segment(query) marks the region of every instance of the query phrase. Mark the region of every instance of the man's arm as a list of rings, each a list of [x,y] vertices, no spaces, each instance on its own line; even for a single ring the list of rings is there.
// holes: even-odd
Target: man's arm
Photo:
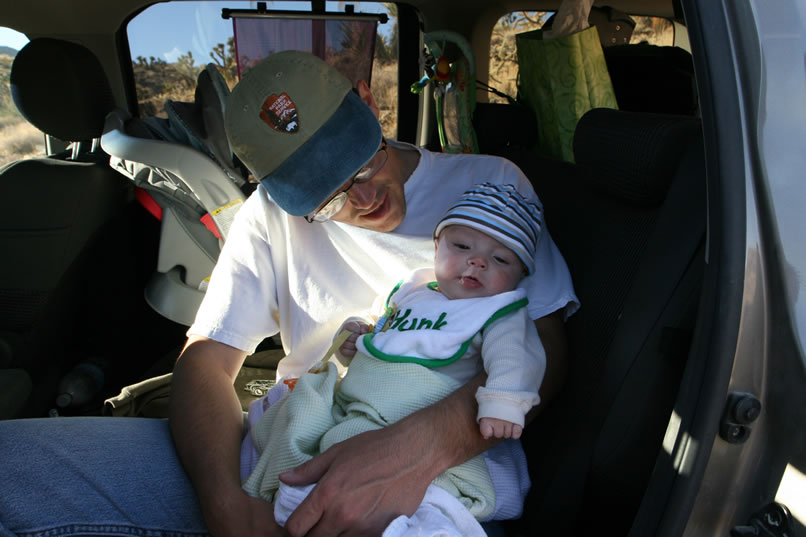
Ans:
[[[539,392],[542,403],[534,408],[538,410],[545,407],[545,403],[553,399],[562,388],[566,379],[568,367],[567,357],[568,353],[568,345],[563,310],[559,310],[534,321],[546,354],[546,371]]]
[[[288,520],[286,530],[293,536],[324,537],[332,535],[357,536],[377,536],[399,514],[411,515],[419,505],[430,482],[446,469],[460,464],[491,447],[499,440],[482,438],[476,420],[477,405],[475,399],[476,390],[487,378],[483,373],[443,400],[421,410],[386,428],[361,434],[335,445],[319,456],[294,470],[281,475],[281,480],[292,485],[318,484]],[[541,393],[544,404],[559,391],[565,375],[565,331],[561,313],[555,313],[535,321],[547,355],[547,368]]]
[[[547,403],[557,395],[564,385],[566,379],[568,367],[568,345],[563,310],[559,310],[534,321],[543,345],[546,356],[546,369],[539,393],[542,402],[530,410],[524,418],[527,425],[546,407]]]
[[[272,505],[262,500],[249,497],[241,488],[239,472],[240,445],[243,435],[243,416],[241,407],[233,388],[233,382],[246,356],[245,352],[206,338],[191,335],[177,362],[173,374],[170,416],[171,429],[178,454],[196,490],[209,531],[215,537],[271,536],[283,534],[274,521]]]

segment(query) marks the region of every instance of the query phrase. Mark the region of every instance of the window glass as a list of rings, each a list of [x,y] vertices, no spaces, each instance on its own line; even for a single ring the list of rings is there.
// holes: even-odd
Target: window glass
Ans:
[[[675,32],[673,23],[670,20],[658,17],[642,16],[633,16],[636,25],[631,36],[630,43],[633,44],[644,42],[654,45],[661,46],[672,46],[674,43]]]
[[[189,2],[160,3],[149,7],[132,20],[127,28],[140,116],[166,117],[162,107],[167,99],[192,103],[198,73],[209,63],[215,63],[231,89],[238,80],[238,61],[232,21],[221,17],[222,8],[237,9],[254,9],[254,2]],[[378,24],[370,84],[381,113],[380,120],[385,136],[395,137],[397,126],[397,18],[394,4],[360,2],[354,4],[356,13],[386,13],[389,17],[387,24]],[[268,10],[300,10],[305,4],[286,2],[268,2]],[[340,2],[327,2],[326,11],[344,11]]]
[[[498,20],[492,31],[490,47],[490,64],[489,85],[513,98],[517,97],[517,82],[518,69],[516,39],[517,34],[541,28],[553,12],[516,11],[507,14]],[[632,16],[636,23],[630,40],[631,44],[646,42],[653,45],[673,46],[675,38],[674,25],[668,19],[646,16]],[[489,102],[505,103],[508,101],[503,97],[490,93]]]
[[[492,31],[490,47],[489,85],[499,91],[513,98],[517,98],[517,89],[516,84],[518,73],[518,65],[516,41],[515,37],[517,34],[541,28],[552,12],[518,11],[509,13],[498,20]],[[498,103],[506,103],[507,99],[490,92],[488,101]]]
[[[26,121],[20,114],[13,101],[9,84],[11,66],[16,53],[29,41],[25,35],[8,28],[0,27],[0,166],[21,159],[45,155],[45,147],[44,134]]]

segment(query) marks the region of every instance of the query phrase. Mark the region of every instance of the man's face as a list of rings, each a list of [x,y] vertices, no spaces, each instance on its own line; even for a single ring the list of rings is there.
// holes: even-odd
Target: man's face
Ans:
[[[436,241],[435,271],[439,290],[450,299],[485,297],[513,290],[526,273],[523,264],[514,252],[486,234],[469,227],[461,225],[451,225],[442,230]]]
[[[406,214],[406,205],[404,191],[404,184],[407,177],[401,168],[396,149],[388,148],[389,156],[385,165],[367,183],[356,183],[347,192],[348,200],[342,209],[332,217],[332,220],[380,232],[390,232],[399,226]],[[349,179],[340,190],[349,187]]]

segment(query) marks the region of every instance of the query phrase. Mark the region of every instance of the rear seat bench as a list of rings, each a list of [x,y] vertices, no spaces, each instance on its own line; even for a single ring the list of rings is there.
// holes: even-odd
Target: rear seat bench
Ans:
[[[627,535],[656,461],[664,463],[661,445],[688,352],[689,336],[694,323],[702,275],[706,217],[704,160],[699,120],[694,118],[599,109],[590,111],[580,120],[574,138],[575,164],[530,157],[517,162],[532,181],[545,206],[548,227],[569,266],[582,308],[566,322],[569,341],[569,375],[563,391],[526,431],[525,442],[533,484],[523,519],[514,533],[581,534],[586,532]]]

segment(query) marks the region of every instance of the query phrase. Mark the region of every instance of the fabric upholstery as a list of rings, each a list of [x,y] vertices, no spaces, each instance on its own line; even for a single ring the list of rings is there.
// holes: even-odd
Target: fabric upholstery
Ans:
[[[602,108],[592,110],[581,119],[575,132],[574,147],[576,163],[583,167],[592,188],[629,203],[638,205],[657,206],[663,201],[676,172],[677,165],[691,138],[699,131],[699,121],[693,118],[628,112]]]
[[[63,156],[31,158],[13,162],[0,169],[0,197],[8,202],[0,217],[0,250],[7,261],[0,268],[0,340],[3,350],[2,367],[6,378],[13,368],[30,376],[32,400],[26,401],[27,393],[4,391],[0,401],[0,416],[38,415],[52,405],[57,380],[87,349],[71,349],[64,342],[82,340],[74,335],[84,330],[87,340],[98,337],[92,330],[100,330],[103,323],[89,322],[90,318],[102,319],[119,306],[106,304],[98,288],[116,278],[124,278],[128,271],[111,269],[120,261],[121,223],[119,216],[132,198],[132,187],[127,180],[108,166],[108,155],[82,152],[75,161]],[[54,39],[34,39],[19,52],[13,64],[10,79],[15,102],[26,119],[48,134],[67,141],[88,140],[101,135],[105,116],[112,108],[114,99],[100,63],[90,51],[81,45]]]
[[[569,342],[569,375],[563,391],[524,432],[533,485],[519,532],[572,535],[599,532],[605,519],[608,534],[627,534],[656,461],[687,356],[703,268],[702,248],[705,232],[705,167],[699,122],[693,118],[593,109],[581,119],[574,137],[576,164],[533,158],[519,162],[544,203],[546,226],[568,262],[581,307],[566,323]]]

